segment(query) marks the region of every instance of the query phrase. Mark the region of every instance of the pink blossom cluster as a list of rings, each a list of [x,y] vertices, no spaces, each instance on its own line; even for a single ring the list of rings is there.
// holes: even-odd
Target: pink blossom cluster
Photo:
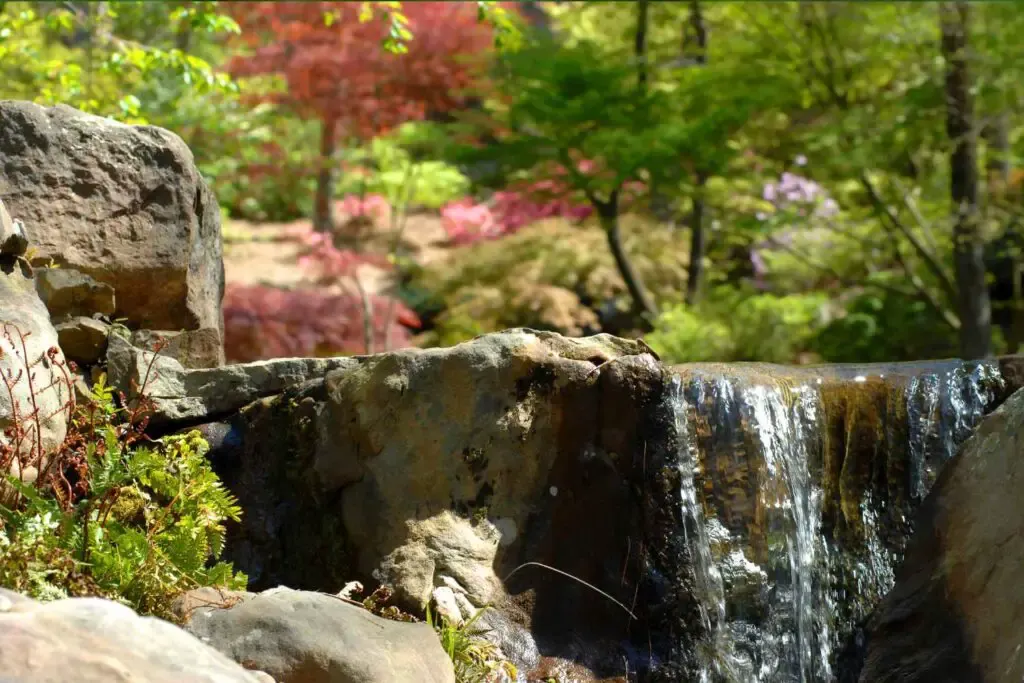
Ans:
[[[821,185],[808,178],[789,172],[783,172],[778,181],[765,183],[762,189],[762,198],[773,204],[777,212],[795,212],[798,217],[826,219],[834,216],[841,210],[838,204]],[[783,230],[754,245],[750,253],[750,259],[753,272],[755,285],[763,290],[768,286],[766,277],[770,271],[761,252],[792,246],[798,226],[790,226]],[[767,221],[770,214],[758,211],[756,218],[761,221]],[[807,162],[806,157],[800,156],[796,160],[797,166],[804,166]]]
[[[347,277],[355,277],[360,266],[366,264],[388,269],[390,265],[386,259],[377,255],[360,253],[350,249],[340,249],[335,246],[332,234],[310,229],[296,236],[304,247],[298,260],[300,266],[319,284],[330,284]]]
[[[391,206],[386,198],[378,194],[369,194],[362,196],[349,194],[335,204],[343,215],[349,219],[358,218],[367,218],[375,224],[385,224],[391,217]]]
[[[567,188],[557,180],[542,180],[518,189],[505,190],[494,193],[489,202],[479,204],[471,199],[464,199],[449,203],[442,208],[442,223],[452,244],[462,245],[512,234],[530,224],[549,218],[564,218],[575,221],[583,220],[593,212],[591,206],[573,201]]]

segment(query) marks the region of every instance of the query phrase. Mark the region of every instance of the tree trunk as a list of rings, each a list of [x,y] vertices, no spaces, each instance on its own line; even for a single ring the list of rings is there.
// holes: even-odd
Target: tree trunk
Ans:
[[[1010,120],[1009,113],[1005,110],[992,117],[985,129],[984,133],[986,141],[986,168],[988,176],[989,196],[998,196],[1005,192],[1008,187],[1012,170],[1010,142]]]
[[[694,305],[699,299],[703,276],[703,262],[705,251],[706,234],[704,229],[705,207],[704,191],[707,180],[707,174],[698,168],[695,175],[695,183],[690,220],[691,239],[685,300],[688,305]],[[684,52],[688,57],[692,53],[693,64],[704,66],[707,62],[707,33],[699,0],[692,0],[690,4],[689,23],[693,33],[693,42],[685,38],[683,48]]]
[[[637,21],[634,39],[634,55],[637,65],[638,88],[642,94],[646,91],[648,80],[648,59],[647,36],[649,20],[649,0],[639,0],[637,6]]]
[[[683,48],[684,56],[691,58],[694,64],[703,65],[707,63],[707,32],[702,11],[699,0],[691,0],[690,4],[689,23],[690,28],[693,32],[692,41],[689,33],[684,33]]]
[[[960,335],[961,353],[965,359],[982,358],[991,355],[991,313],[979,220],[977,138],[974,129],[974,118],[969,68],[968,41],[969,6],[966,1],[940,5],[941,25],[941,50],[946,63],[945,94],[947,113],[947,133],[953,147],[950,156],[951,178],[951,197],[955,212],[954,243],[955,274],[958,292],[958,311],[961,324]]]
[[[322,121],[320,155],[314,209],[313,223],[316,230],[323,232],[332,232],[334,228],[333,221],[333,214],[331,205],[334,177],[334,160],[336,149],[336,140],[337,126],[335,121]]]
[[[618,270],[630,294],[633,304],[633,312],[644,318],[645,323],[649,326],[658,313],[657,307],[644,285],[641,277],[634,267],[622,244],[619,219],[618,198],[614,195],[608,202],[599,204],[596,208]]]
[[[707,177],[703,172],[697,172],[690,222],[691,237],[685,300],[687,305],[695,305],[699,299],[703,275],[703,262],[705,251],[705,242],[704,219],[705,210],[704,193]]]

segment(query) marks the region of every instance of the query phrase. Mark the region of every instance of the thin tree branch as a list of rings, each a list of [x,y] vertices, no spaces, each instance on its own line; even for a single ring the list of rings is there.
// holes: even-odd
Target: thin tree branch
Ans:
[[[860,180],[876,210],[886,218],[894,229],[910,242],[916,253],[922,258],[929,269],[936,278],[949,301],[954,304],[958,299],[955,285],[936,256],[923,244],[891,210],[886,204],[865,172],[861,171]]]

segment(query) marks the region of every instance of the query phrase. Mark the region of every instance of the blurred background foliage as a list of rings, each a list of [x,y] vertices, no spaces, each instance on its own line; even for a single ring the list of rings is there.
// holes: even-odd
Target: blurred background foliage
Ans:
[[[505,327],[526,326],[576,335],[603,332],[644,337],[668,361],[859,362],[1016,352],[1024,342],[1020,225],[1024,16],[1013,3],[687,2],[431,3],[1,2],[0,7],[0,96],[75,107],[123,121],[163,126],[183,137],[218,196],[231,240],[258,241],[276,224],[299,225],[286,238],[299,245],[294,267],[310,276],[288,294],[322,317],[374,317],[338,327],[354,337],[331,344],[309,337],[317,353],[351,353],[403,343],[444,346]],[[247,282],[246,296],[230,296],[228,320],[260,326],[261,290],[287,311],[281,283]],[[236,360],[285,353],[285,347],[247,345],[228,352]],[[328,275],[306,272],[313,252],[337,265]],[[966,77],[965,93],[951,92],[950,74]],[[958,34],[965,49],[955,54],[941,47]],[[401,322],[410,333],[373,337]],[[261,338],[250,328],[236,338]]]

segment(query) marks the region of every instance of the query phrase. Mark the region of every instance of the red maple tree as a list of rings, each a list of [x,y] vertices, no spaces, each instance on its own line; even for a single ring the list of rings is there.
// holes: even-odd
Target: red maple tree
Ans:
[[[319,120],[321,124],[320,165],[313,222],[320,231],[332,229],[331,200],[334,160],[339,140],[366,139],[407,121],[423,119],[428,112],[443,112],[463,104],[463,94],[476,79],[483,57],[494,42],[491,26],[478,20],[476,3],[440,2],[403,3],[402,8],[412,35],[403,54],[394,54],[381,47],[390,27],[388,22],[360,17],[363,3],[345,2],[241,2],[224,5],[243,30],[239,39],[248,47],[248,55],[234,57],[227,68],[236,77],[276,74],[285,77],[287,91],[266,97],[288,104],[298,115]]]

